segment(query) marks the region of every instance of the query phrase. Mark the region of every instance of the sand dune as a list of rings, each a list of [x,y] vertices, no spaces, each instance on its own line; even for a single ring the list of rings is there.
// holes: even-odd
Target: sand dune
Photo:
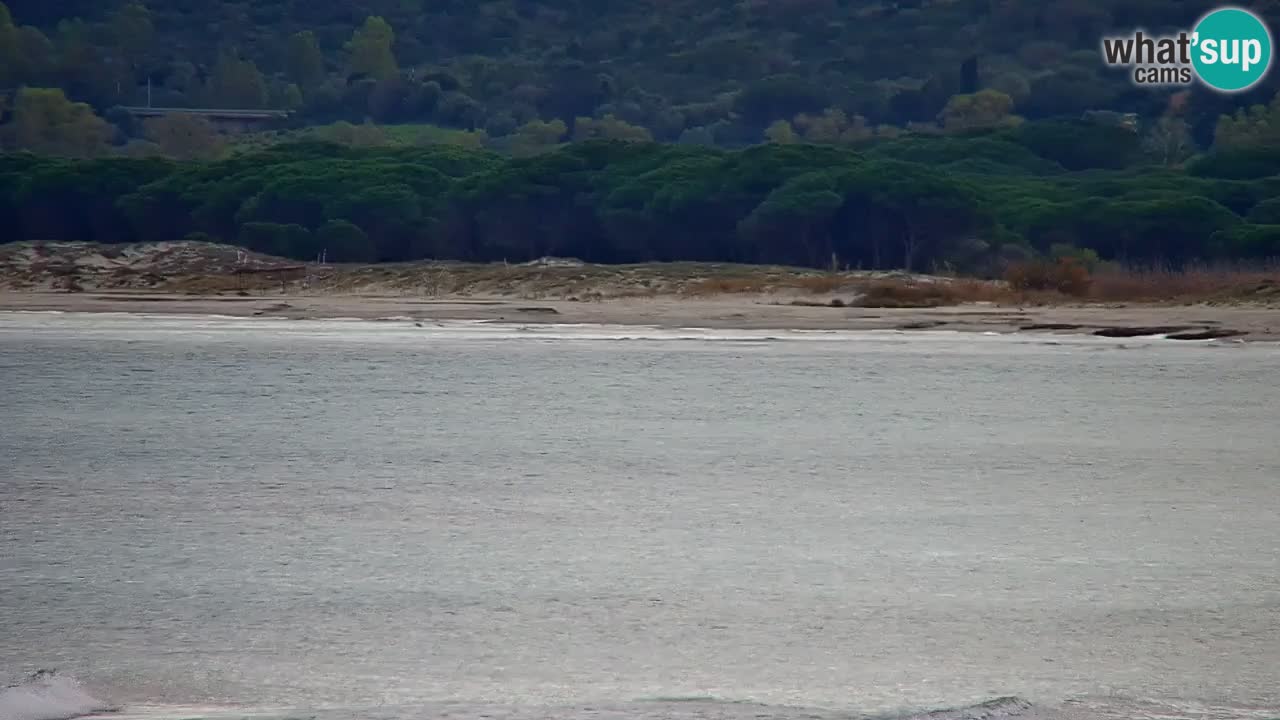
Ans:
[[[0,246],[0,310],[217,314],[237,316],[462,319],[530,323],[592,323],[740,329],[875,329],[1090,333],[1115,337],[1161,335],[1190,340],[1222,339],[1280,340],[1280,309],[1273,294],[1230,303],[1069,303],[1021,305],[1002,296],[996,284],[899,273],[829,273],[791,268],[689,263],[605,267],[552,259],[520,265],[472,265],[437,263],[320,266],[255,254],[227,245],[184,242],[111,246],[78,243],[14,244]],[[928,292],[929,287],[965,282],[964,296],[982,297],[988,284],[994,301],[962,302],[958,293]],[[905,302],[868,301],[875,287],[909,288]],[[919,304],[927,307],[865,307],[864,305]]]

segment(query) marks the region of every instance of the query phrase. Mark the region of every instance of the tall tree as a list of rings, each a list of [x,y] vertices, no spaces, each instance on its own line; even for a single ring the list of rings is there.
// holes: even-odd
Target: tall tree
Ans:
[[[1014,105],[1010,96],[1000,91],[992,89],[985,89],[971,94],[958,94],[950,98],[940,115],[943,126],[949,131],[957,131],[1004,126],[1016,124],[1020,119],[1011,115]]]
[[[285,53],[285,66],[289,79],[305,92],[310,92],[321,84],[325,77],[325,69],[324,60],[315,34],[310,31],[303,31],[290,36]]]
[[[8,7],[5,3],[0,2],[0,88],[7,88],[17,80],[17,67],[21,57],[18,45],[18,31],[12,20]]]
[[[362,27],[355,31],[352,38],[346,45],[349,56],[351,74],[368,76],[378,79],[385,79],[396,75],[398,71],[397,63],[393,50],[395,35],[391,26],[382,17],[372,16],[367,18]]]
[[[109,124],[95,114],[87,104],[70,102],[61,89],[23,88],[18,91],[13,111],[12,121],[7,129],[8,144],[17,148],[43,154],[77,157],[94,157],[105,153],[112,134]]]
[[[252,61],[242,59],[232,52],[223,52],[211,73],[206,86],[206,103],[217,107],[228,108],[258,109],[266,106],[269,95],[265,78]]]
[[[280,94],[279,100],[277,104],[282,109],[293,111],[303,107],[304,99],[302,92],[296,84],[291,83],[284,87]]]
[[[511,137],[509,143],[509,150],[515,157],[528,157],[555,150],[569,131],[566,125],[562,120],[556,119],[548,122],[533,120],[519,127]]]
[[[150,119],[144,123],[146,137],[159,147],[162,153],[173,158],[183,160],[214,159],[222,155],[226,147],[225,141],[212,124],[204,118],[189,114],[174,114],[163,117]]]
[[[53,47],[46,36],[37,28],[28,26],[19,27],[14,23],[6,5],[0,1],[0,91],[21,84],[31,84],[44,81],[53,64]]]
[[[851,118],[842,110],[837,108],[828,108],[819,116],[800,114],[795,119],[795,127],[799,129],[805,140],[814,143],[837,144],[858,142],[869,137],[874,133],[868,126],[864,117],[856,115]]]
[[[1176,117],[1166,116],[1161,118],[1151,129],[1143,143],[1143,148],[1154,160],[1165,166],[1176,166],[1188,159],[1196,150],[1188,125],[1185,121]]]
[[[127,83],[132,86],[132,71],[116,58],[104,58],[96,37],[96,28],[76,18],[60,22],[57,27],[56,43],[58,63],[55,73],[57,84],[71,97],[100,106],[110,106],[118,103]]]
[[[797,136],[791,123],[786,120],[777,120],[766,129],[764,134],[769,142],[780,144],[789,144],[797,142]]]
[[[1280,95],[1277,95],[1268,106],[1260,105],[1251,106],[1248,110],[1240,109],[1232,116],[1224,115],[1219,118],[1215,131],[1214,149],[1270,147],[1280,146]]]
[[[113,13],[109,21],[109,31],[111,38],[123,61],[133,66],[141,64],[151,51],[154,33],[154,28],[149,10],[139,2],[130,2]]]

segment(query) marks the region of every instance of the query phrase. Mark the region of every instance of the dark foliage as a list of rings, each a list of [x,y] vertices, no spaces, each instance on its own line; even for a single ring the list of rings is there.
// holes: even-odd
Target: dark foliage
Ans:
[[[993,87],[1011,94],[1021,117],[1077,117],[1091,109],[1110,109],[1153,117],[1162,113],[1171,90],[1135,88],[1122,71],[1103,68],[1097,45],[1104,34],[1143,28],[1152,33],[1184,28],[1206,9],[1193,0],[988,0],[885,2],[864,0],[645,0],[638,2],[559,0],[174,0],[147,3],[143,0],[9,0],[0,6],[0,90],[21,86],[57,87],[103,114],[115,106],[146,104],[180,107],[275,107],[297,110],[300,121],[315,125],[338,120],[436,124],[508,134],[527,121],[613,116],[672,141],[688,130],[708,133],[720,143],[750,145],[771,122],[833,107],[866,118],[871,125],[934,122],[952,96]],[[1199,144],[1209,144],[1217,116],[1270,99],[1280,78],[1272,72],[1259,89],[1234,97],[1196,90],[1186,113]],[[1243,1],[1277,23],[1280,4],[1262,0]]]
[[[521,261],[548,255],[570,255],[597,262],[707,260],[880,268],[950,269],[996,273],[1002,258],[1079,256],[1062,248],[1089,248],[1104,260],[1169,265],[1276,254],[1280,176],[1243,179],[1205,177],[1157,167],[1111,170],[1109,154],[1088,155],[1098,167],[1072,172],[1061,166],[1053,132],[1076,138],[1075,127],[1053,124],[960,137],[911,137],[865,143],[857,149],[813,144],[769,144],[734,150],[682,145],[594,140],[519,159],[449,145],[416,149],[356,148],[318,143],[289,144],[209,163],[125,159],[69,160],[20,155],[0,156],[0,216],[13,239],[123,241],[176,239],[196,233],[306,260],[322,251],[339,261],[406,260],[420,258]]]

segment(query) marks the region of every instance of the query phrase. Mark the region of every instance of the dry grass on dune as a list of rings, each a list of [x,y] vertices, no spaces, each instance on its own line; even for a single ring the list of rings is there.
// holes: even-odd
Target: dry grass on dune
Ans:
[[[831,272],[791,267],[689,262],[628,265],[593,265],[574,260],[548,259],[521,264],[425,262],[319,266],[243,252],[231,246],[184,242],[110,246],[81,243],[0,244],[0,288],[23,290],[135,290],[204,294],[267,294],[380,295],[446,298],[459,297],[597,301],[632,298],[706,298],[755,295],[798,305],[877,308],[926,308],[982,302],[1004,305],[1059,305],[1085,303],[1242,303],[1280,305],[1280,263],[1168,270],[1126,269],[1106,265],[1093,273],[1075,260],[1033,261],[1011,265],[998,280],[859,271]],[[245,259],[256,273],[236,273]]]
[[[1010,266],[1005,272],[1005,283],[1012,299],[1020,303],[1055,304],[1070,302],[1197,303],[1210,302],[1280,302],[1280,273],[1266,263],[1248,267],[1224,266],[1189,267],[1178,270],[1110,267],[1091,273],[1079,262],[1062,259],[1055,262],[1037,261]]]
[[[855,307],[874,308],[925,308],[976,302],[1000,302],[1011,298],[1008,288],[997,282],[974,279],[937,279],[925,280],[906,278],[888,278],[871,281],[863,287],[859,296],[848,304]]]
[[[836,300],[832,305],[871,308],[926,308],[981,302],[1005,305],[1052,305],[1095,302],[1110,303],[1280,303],[1280,272],[1262,269],[1225,267],[1188,269],[1179,271],[1161,270],[1113,269],[1091,275],[1083,266],[1070,262],[1012,266],[1001,280],[892,276],[865,281],[859,285],[852,300]]]
[[[805,293],[816,295],[855,291],[866,279],[863,275],[855,273],[821,273],[791,268],[736,266],[730,270],[725,270],[720,274],[710,273],[705,277],[696,278],[683,283],[679,289],[679,294],[687,296],[709,296],[725,294],[754,294]]]
[[[1157,270],[1136,270],[1098,273],[1093,276],[1088,297],[1100,301],[1158,302],[1165,301],[1280,301],[1280,272],[1255,269],[1242,269],[1230,267],[1205,267],[1179,271]]]

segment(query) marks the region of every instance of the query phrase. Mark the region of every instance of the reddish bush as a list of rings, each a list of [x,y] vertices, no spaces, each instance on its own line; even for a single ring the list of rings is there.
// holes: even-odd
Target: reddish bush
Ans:
[[[1055,262],[1035,261],[1011,264],[1005,274],[1005,279],[1012,290],[1021,292],[1036,291],[1055,291],[1068,296],[1082,297],[1088,294],[1092,283],[1092,278],[1083,263],[1074,258],[1062,257]]]

